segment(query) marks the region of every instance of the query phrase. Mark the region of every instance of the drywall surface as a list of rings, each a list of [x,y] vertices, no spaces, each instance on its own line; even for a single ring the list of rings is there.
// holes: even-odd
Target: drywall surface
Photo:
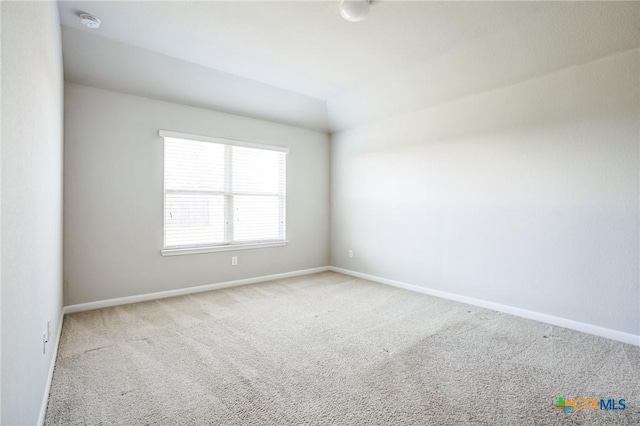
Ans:
[[[565,318],[633,334],[640,335],[639,236],[639,98],[640,52],[633,49],[528,81],[334,134],[332,138],[331,265],[341,268]],[[354,258],[348,258],[348,249],[354,250]]]
[[[323,133],[130,95],[66,83],[65,120],[65,301],[67,305],[176,289],[299,270],[328,265],[329,203],[329,139]],[[287,163],[287,246],[249,250],[163,257],[160,252],[163,244],[163,140],[157,135],[160,129],[286,146],[290,148]],[[231,256],[238,256],[238,266],[231,266]]]
[[[59,18],[55,2],[2,2],[2,147],[1,182],[2,204],[1,208],[2,296],[2,418],[0,423],[8,425],[37,424],[49,374],[62,307],[62,169],[63,141],[62,137],[63,85]],[[43,334],[48,319],[51,319],[51,337],[43,355]]]
[[[0,423],[2,419],[2,328],[1,330],[2,322],[2,245],[2,213],[1,215],[2,207],[2,157],[2,133],[1,129],[2,125],[2,92],[1,88],[2,76],[2,62],[0,59]],[[2,25],[2,7],[0,7],[0,35],[1,37]],[[0,58],[2,58],[2,44],[0,38]]]
[[[344,130],[375,121],[435,106],[464,97],[524,81],[572,66],[583,64],[610,54],[640,47],[640,4],[636,2],[540,2],[540,12],[491,34],[476,39],[410,67],[402,67],[392,73],[381,73],[379,79],[367,82],[359,87],[330,99],[328,105],[330,127],[334,130]]]
[[[95,87],[199,107],[321,131],[328,130],[327,108],[324,101],[265,84],[260,82],[115,41],[79,30],[62,26],[65,81]]]
[[[0,59],[0,423],[2,419],[2,327],[2,272],[2,213],[1,215],[2,207],[2,142],[1,144],[2,138],[2,94],[1,86],[2,78],[2,62]],[[0,36],[1,36],[2,26],[2,7],[0,7]],[[0,58],[2,58],[2,47],[1,38],[0,39]]]

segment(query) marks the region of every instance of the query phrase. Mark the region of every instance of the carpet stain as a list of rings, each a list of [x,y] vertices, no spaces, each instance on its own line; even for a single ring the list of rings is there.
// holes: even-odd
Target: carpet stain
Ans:
[[[106,345],[108,346],[104,346],[88,349],[89,350],[84,350],[84,354],[87,354],[105,349],[107,349],[113,347],[113,345]]]

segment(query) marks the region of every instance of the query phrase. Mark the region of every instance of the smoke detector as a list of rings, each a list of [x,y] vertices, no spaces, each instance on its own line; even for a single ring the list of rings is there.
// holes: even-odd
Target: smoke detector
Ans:
[[[91,29],[99,29],[101,25],[101,20],[98,18],[90,14],[86,13],[82,13],[79,15],[82,24]]]

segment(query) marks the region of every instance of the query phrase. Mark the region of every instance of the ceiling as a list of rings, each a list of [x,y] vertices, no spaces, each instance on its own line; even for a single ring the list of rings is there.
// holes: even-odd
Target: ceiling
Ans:
[[[339,14],[340,1],[237,1],[59,1],[65,73],[67,81],[324,131],[342,130],[371,120],[426,107],[517,82],[640,45],[639,29],[640,3],[586,2],[545,2],[373,1],[368,18],[358,23],[346,22]],[[104,22],[100,30],[90,30],[81,25],[78,14],[85,11],[99,17]]]
[[[97,1],[60,1],[61,20],[63,25],[230,73],[324,100],[328,99],[369,80],[441,54],[455,47],[513,24],[540,10],[540,3],[374,1],[367,19],[358,23],[347,22],[339,16],[340,0],[330,1],[257,2],[245,1],[152,1],[132,2]],[[77,11],[86,11],[99,17],[104,22],[101,30],[93,31],[82,26],[77,17]]]

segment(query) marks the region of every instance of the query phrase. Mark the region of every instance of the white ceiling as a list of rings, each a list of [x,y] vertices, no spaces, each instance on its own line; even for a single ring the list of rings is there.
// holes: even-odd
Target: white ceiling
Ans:
[[[67,81],[324,131],[340,131],[378,119],[413,111],[514,83],[640,46],[640,2],[521,2],[395,1],[373,0],[369,16],[363,22],[349,23],[339,16],[340,1],[237,1],[59,1],[62,30],[65,77]],[[89,30],[80,24],[78,13],[90,12],[104,21],[101,30]]]
[[[287,2],[269,1],[256,2],[244,1],[144,1],[140,2],[90,1],[60,1],[61,20],[63,25],[92,32],[81,25],[77,16],[79,10],[97,15],[103,22],[102,28],[92,33],[108,38],[324,100],[328,99],[367,81],[426,60],[520,21],[544,7],[539,3],[374,1],[367,19],[358,23],[347,22],[339,16],[340,0]]]
[[[176,103],[188,105],[327,132],[328,128],[327,105],[324,101],[253,80],[203,66],[85,32],[74,28],[62,27],[63,60],[65,81],[130,94]]]

